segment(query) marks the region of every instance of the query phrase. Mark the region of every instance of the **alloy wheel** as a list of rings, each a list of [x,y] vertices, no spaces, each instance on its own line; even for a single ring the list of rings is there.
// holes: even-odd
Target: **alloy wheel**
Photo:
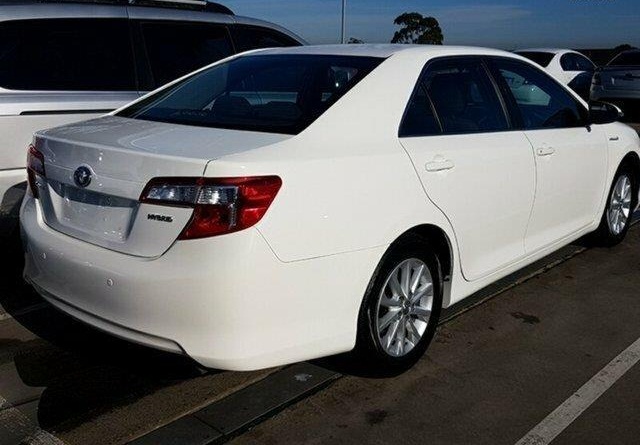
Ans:
[[[619,235],[625,228],[631,212],[632,191],[631,180],[627,175],[621,175],[616,182],[611,195],[609,205],[607,212],[607,220],[609,229],[613,235]]]
[[[411,258],[400,263],[389,274],[379,296],[376,312],[376,325],[378,338],[382,347],[387,354],[394,357],[401,357],[407,355],[419,342],[426,331],[431,315],[433,305],[434,293],[433,279],[426,263],[416,258]]]

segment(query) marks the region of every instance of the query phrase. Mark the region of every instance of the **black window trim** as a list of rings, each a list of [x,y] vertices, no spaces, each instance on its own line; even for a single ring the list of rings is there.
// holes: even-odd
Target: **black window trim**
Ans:
[[[492,77],[500,85],[501,95],[506,96],[506,101],[510,110],[510,114],[516,118],[515,120],[518,124],[515,130],[524,131],[543,131],[556,130],[564,128],[584,128],[588,131],[591,131],[591,126],[588,119],[589,112],[582,102],[575,97],[576,93],[550,75],[542,69],[532,63],[518,59],[502,56],[487,56],[486,61]],[[525,128],[521,113],[513,94],[493,63],[494,60],[504,60],[513,63],[526,65],[536,70],[545,76],[557,85],[570,96],[578,108],[581,115],[582,124],[568,127],[552,128],[533,128],[529,129]],[[502,91],[505,86],[506,90]]]
[[[514,124],[510,110],[489,66],[487,63],[487,56],[483,55],[459,55],[457,56],[440,56],[429,60],[422,69],[415,86],[406,105],[402,116],[397,134],[399,138],[415,138],[469,135],[482,134],[503,133],[515,131],[522,131],[522,128],[517,128]],[[477,61],[479,60],[491,83],[494,91],[498,99],[507,124],[507,128],[503,130],[485,130],[466,132],[444,132],[439,115],[438,115],[428,91],[424,91],[429,101],[432,112],[441,132],[439,134],[407,135],[403,135],[403,127],[408,114],[410,105],[418,93],[419,89],[424,85],[423,81],[432,65],[441,61],[461,61],[459,60]]]

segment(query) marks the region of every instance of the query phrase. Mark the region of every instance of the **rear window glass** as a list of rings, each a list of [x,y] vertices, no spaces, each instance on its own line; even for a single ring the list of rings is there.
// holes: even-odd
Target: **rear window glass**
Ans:
[[[554,56],[554,54],[552,53],[533,51],[525,51],[516,53],[546,68],[550,63]]]
[[[640,65],[640,51],[632,51],[630,52],[624,52],[618,55],[612,60],[609,63],[610,66],[635,66]]]
[[[0,24],[0,86],[7,89],[23,90],[119,91],[128,90],[137,90],[134,73],[135,73],[128,23],[123,19],[55,19],[51,20],[37,20],[11,21]]]
[[[124,117],[170,123],[208,127],[290,134],[297,134],[308,126],[356,84],[380,64],[383,59],[366,57],[302,55],[256,55],[236,58],[195,74],[121,111],[118,115]]]

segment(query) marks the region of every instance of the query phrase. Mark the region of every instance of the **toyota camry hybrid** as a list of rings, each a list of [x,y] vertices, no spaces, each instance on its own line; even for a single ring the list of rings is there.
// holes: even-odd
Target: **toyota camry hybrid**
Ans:
[[[29,191],[20,211],[26,254],[25,277],[46,300],[68,314],[116,336],[164,350],[185,354],[208,367],[244,371],[354,350],[378,367],[403,369],[417,361],[433,338],[441,309],[586,234],[602,245],[613,245],[623,240],[638,202],[640,140],[634,130],[616,121],[620,110],[606,103],[587,103],[526,58],[497,50],[446,46],[344,45],[259,50],[234,56],[183,77],[106,116],[37,133],[28,151]]]

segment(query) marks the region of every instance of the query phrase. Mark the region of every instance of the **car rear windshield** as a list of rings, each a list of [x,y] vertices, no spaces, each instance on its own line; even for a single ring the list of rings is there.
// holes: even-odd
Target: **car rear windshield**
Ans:
[[[546,68],[550,63],[554,56],[554,53],[528,51],[525,51],[516,53]]]
[[[290,134],[297,134],[307,127],[383,61],[379,58],[345,56],[290,55],[255,55],[239,57],[199,72],[142,100],[119,112],[118,116],[152,121],[208,127]]]
[[[610,66],[636,66],[640,65],[640,51],[633,51],[631,52],[624,52],[618,55],[613,59],[609,63]]]

